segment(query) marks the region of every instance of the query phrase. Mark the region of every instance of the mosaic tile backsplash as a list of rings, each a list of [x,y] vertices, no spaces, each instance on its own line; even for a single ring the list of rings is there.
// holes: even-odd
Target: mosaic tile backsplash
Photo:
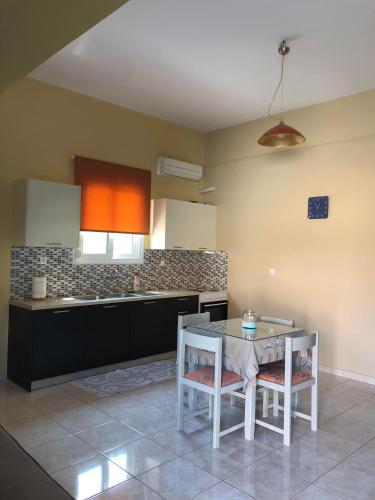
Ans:
[[[73,261],[73,249],[69,248],[12,247],[11,254],[11,270],[10,293],[11,299],[22,299],[31,297],[31,291],[32,277],[36,275],[38,271],[44,272],[47,277],[47,297],[67,296],[97,292],[104,293],[133,288],[133,272],[140,271],[141,289],[152,289],[185,288],[213,290],[225,290],[227,286],[227,252],[221,251],[216,251],[208,253],[187,251],[153,250],[145,250],[143,264],[136,265],[118,264],[120,265],[109,264],[75,265]],[[40,265],[40,257],[47,257],[47,265]],[[165,266],[159,265],[163,258]]]

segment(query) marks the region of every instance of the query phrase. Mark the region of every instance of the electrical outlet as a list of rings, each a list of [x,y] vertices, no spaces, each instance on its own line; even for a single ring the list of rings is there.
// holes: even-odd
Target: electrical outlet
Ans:
[[[165,265],[165,261],[166,260],[162,259],[160,261],[160,266],[164,267]]]
[[[44,265],[48,264],[47,263],[47,257],[45,256],[40,256],[39,259],[39,264]]]

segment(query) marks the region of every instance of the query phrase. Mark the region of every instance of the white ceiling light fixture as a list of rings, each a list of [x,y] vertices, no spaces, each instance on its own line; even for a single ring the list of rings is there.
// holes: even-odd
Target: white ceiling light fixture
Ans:
[[[282,58],[281,65],[281,72],[279,81],[268,108],[268,114],[269,118],[273,118],[271,114],[271,108],[281,88],[281,119],[278,124],[265,132],[257,141],[261,146],[276,147],[281,147],[294,146],[300,144],[305,141],[305,137],[298,130],[284,123],[284,117],[283,88],[284,66],[284,57],[289,53],[290,49],[285,40],[284,40],[279,44],[278,51]]]

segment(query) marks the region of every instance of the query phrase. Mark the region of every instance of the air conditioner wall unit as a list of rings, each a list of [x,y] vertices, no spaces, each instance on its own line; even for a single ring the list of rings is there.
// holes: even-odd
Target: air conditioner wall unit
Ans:
[[[157,159],[156,170],[157,174],[163,176],[171,176],[184,178],[192,180],[197,181],[201,180],[203,171],[202,166],[190,163],[177,160],[163,156],[159,156]]]

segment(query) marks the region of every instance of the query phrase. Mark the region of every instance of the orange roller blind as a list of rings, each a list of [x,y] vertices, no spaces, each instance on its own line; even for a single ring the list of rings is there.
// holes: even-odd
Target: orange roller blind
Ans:
[[[74,170],[75,184],[81,186],[81,231],[90,231],[117,232],[139,234],[149,234],[150,222],[151,176],[150,171],[77,156],[74,157]]]

